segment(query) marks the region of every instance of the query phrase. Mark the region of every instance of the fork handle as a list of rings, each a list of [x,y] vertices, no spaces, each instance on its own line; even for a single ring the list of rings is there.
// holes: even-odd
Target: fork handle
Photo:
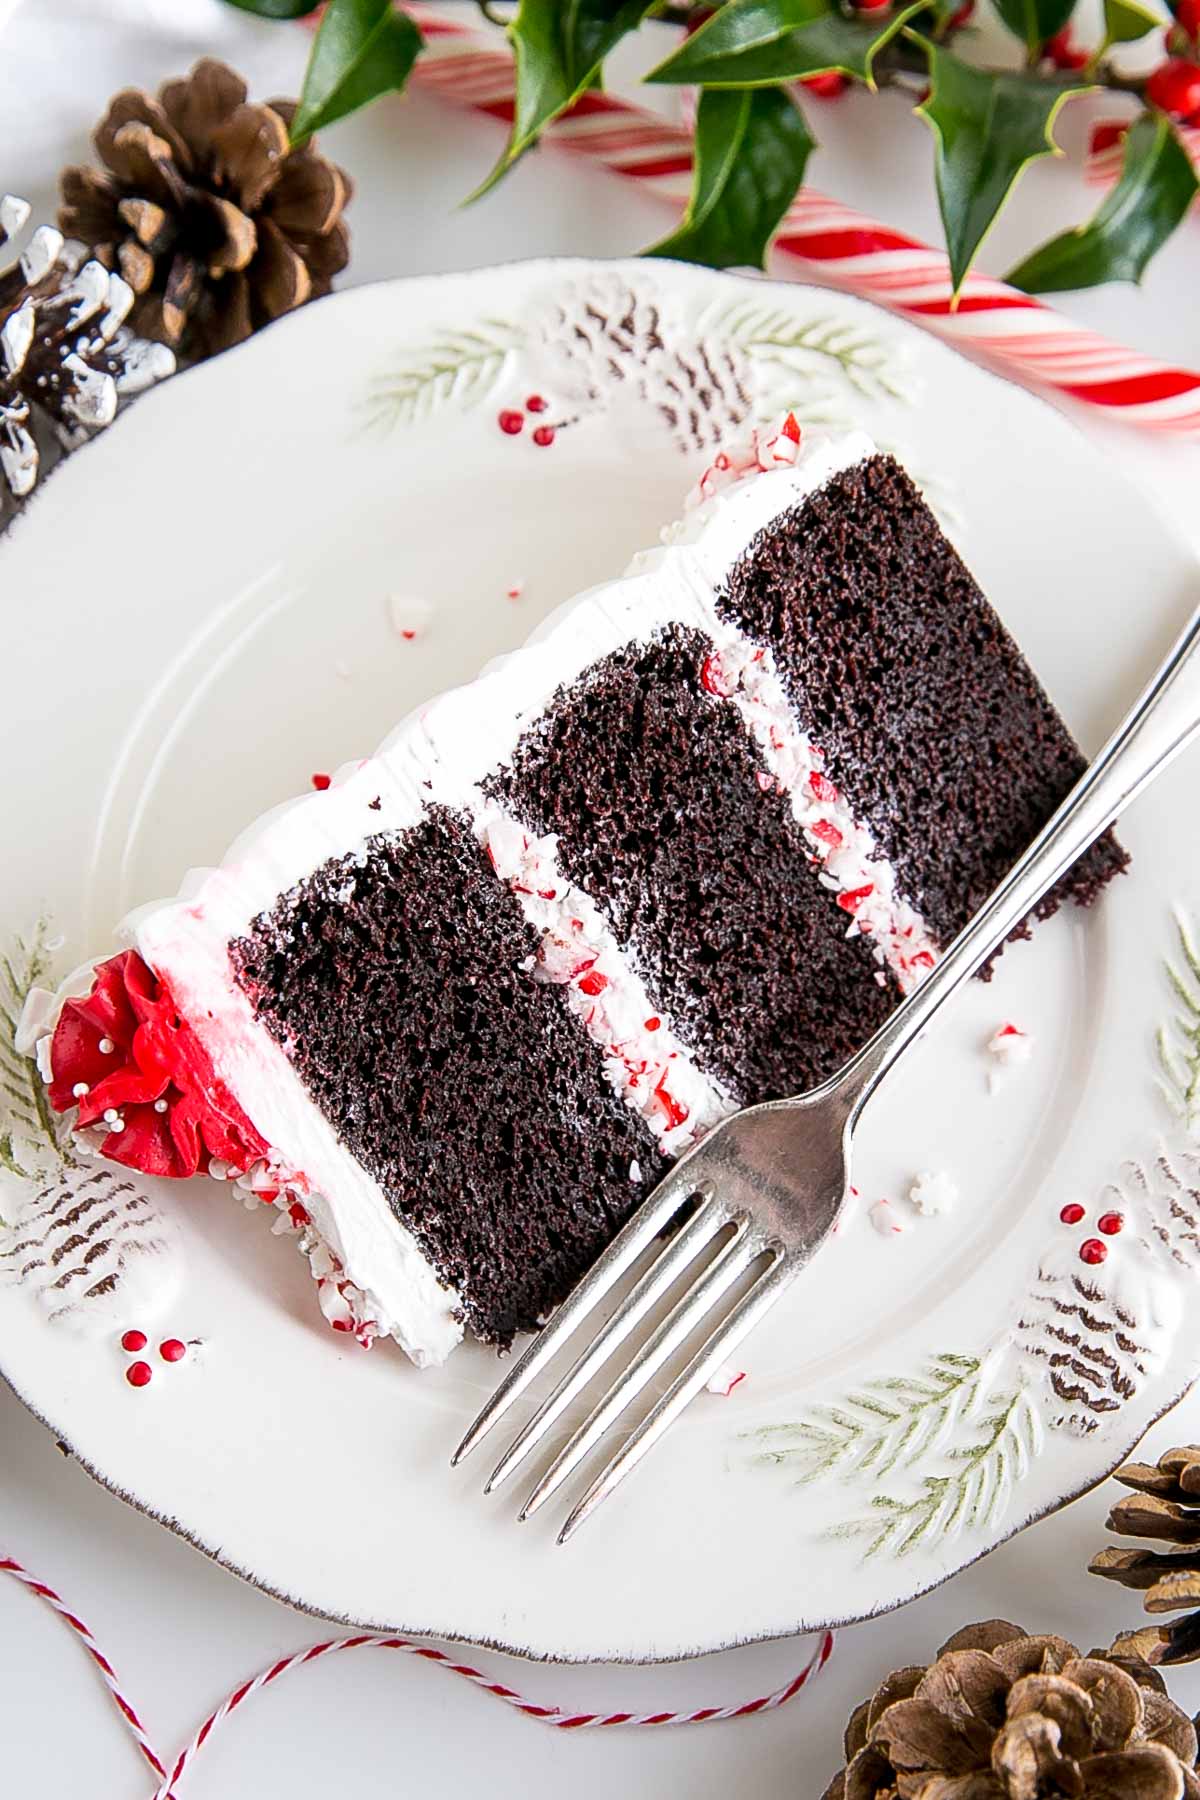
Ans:
[[[1200,611],[1196,612],[1137,702],[1016,865],[953,941],[936,966],[829,1085],[843,1093],[851,1127],[880,1081],[945,1000],[967,980],[1134,798],[1186,747],[1200,728]]]

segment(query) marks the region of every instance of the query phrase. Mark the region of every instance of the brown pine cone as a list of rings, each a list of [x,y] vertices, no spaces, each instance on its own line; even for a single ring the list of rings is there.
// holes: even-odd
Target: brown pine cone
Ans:
[[[330,289],[332,279],[347,263],[349,237],[342,213],[352,191],[348,176],[317,153],[314,140],[292,149],[287,135],[296,107],[289,100],[249,105],[243,79],[221,62],[203,58],[186,78],[165,82],[157,98],[132,88],[115,95],[93,138],[103,168],[72,167],[62,173],[59,221],[64,233],[83,241],[106,267],[118,269],[137,297],[131,321],[135,330],[196,360],[242,341],[265,324]]]
[[[1103,1654],[1082,1657],[1073,1645],[1056,1636],[1029,1636],[1011,1623],[991,1621],[965,1628],[950,1639],[929,1668],[911,1667],[893,1673],[851,1719],[844,1739],[847,1765],[826,1790],[824,1800],[1119,1800],[1200,1800],[1200,1776],[1196,1775],[1197,1733],[1191,1721],[1167,1696],[1160,1676],[1144,1664]]]
[[[1144,1592],[1144,1609],[1150,1614],[1183,1613],[1184,1617],[1128,1633],[1115,1640],[1113,1650],[1137,1656],[1154,1665],[1180,1664],[1200,1659],[1200,1446],[1185,1446],[1167,1451],[1155,1465],[1132,1463],[1116,1470],[1114,1478],[1134,1492],[1114,1505],[1107,1521],[1108,1529],[1125,1535],[1164,1541],[1179,1548],[1163,1553],[1141,1548],[1111,1546],[1101,1551],[1089,1565],[1091,1572]]]

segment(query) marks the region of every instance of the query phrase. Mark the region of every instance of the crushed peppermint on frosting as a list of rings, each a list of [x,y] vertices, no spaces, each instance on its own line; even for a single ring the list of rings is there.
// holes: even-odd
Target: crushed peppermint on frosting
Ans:
[[[1027,1063],[1032,1056],[1033,1040],[1029,1035],[1011,1022],[1003,1022],[987,1041],[986,1048],[993,1060],[988,1076],[989,1091],[995,1094],[1010,1071]]]
[[[803,434],[793,412],[787,412],[776,426],[761,428],[753,425],[745,437],[723,445],[711,464],[706,468],[684,502],[685,508],[689,510],[706,502],[725,489],[748,476],[796,464]]]
[[[736,1102],[718,1081],[701,1073],[676,1037],[667,1018],[656,1008],[594,901],[567,880],[558,863],[556,835],[533,838],[512,818],[480,800],[476,830],[499,877],[506,882],[541,941],[526,971],[535,980],[564,987],[569,1007],[602,1052],[605,1078],[625,1103],[642,1116],[667,1156],[677,1155],[722,1118],[736,1110]],[[631,1165],[630,1180],[641,1182],[641,1168]]]
[[[895,868],[881,853],[868,826],[857,819],[843,794],[825,772],[823,755],[797,723],[769,647],[758,646],[714,617],[713,630],[719,646],[703,665],[701,680],[708,692],[735,705],[766,769],[765,792],[773,787],[786,796],[818,869],[820,883],[836,895],[838,905],[850,916],[846,936],[869,938],[876,960],[891,970],[903,994],[916,987],[934,966],[939,950],[918,912],[898,893]]]
[[[958,1187],[946,1171],[942,1170],[935,1171],[923,1170],[918,1173],[909,1190],[909,1199],[918,1213],[925,1217],[945,1215],[954,1209],[960,1197]]]

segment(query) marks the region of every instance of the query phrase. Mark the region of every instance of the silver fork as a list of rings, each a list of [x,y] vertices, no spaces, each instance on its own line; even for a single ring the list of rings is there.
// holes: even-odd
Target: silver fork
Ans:
[[[567,1480],[653,1377],[705,1327],[706,1335],[666,1390],[630,1432],[568,1516],[557,1541],[564,1543],[636,1466],[818,1251],[837,1220],[850,1179],[852,1136],[869,1098],[942,1004],[970,977],[1079,856],[1200,729],[1200,616],[1196,614],[1132,710],[1018,863],[958,936],[934,968],[857,1054],[826,1083],[797,1097],[748,1107],[722,1122],[680,1159],[610,1244],[508,1374],[453,1454],[457,1465],[499,1421],[615,1286],[678,1218],[681,1222],[508,1448],[484,1488],[492,1492],[526,1460],[572,1401],[691,1269],[689,1285],[620,1371],[535,1485],[519,1516],[528,1519]]]

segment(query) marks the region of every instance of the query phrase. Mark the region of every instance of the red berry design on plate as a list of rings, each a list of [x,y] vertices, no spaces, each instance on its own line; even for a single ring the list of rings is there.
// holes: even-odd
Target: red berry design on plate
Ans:
[[[532,441],[540,447],[548,447],[554,443],[556,434],[554,426],[548,424],[537,427],[532,434]]]
[[[153,1371],[149,1363],[142,1361],[136,1361],[129,1366],[126,1371],[126,1381],[135,1388],[142,1388],[148,1385],[153,1377]]]
[[[539,394],[532,394],[525,401],[526,410],[531,413],[540,414],[546,411],[549,404],[545,397]]]
[[[1090,52],[1075,45],[1072,38],[1070,25],[1064,27],[1045,43],[1044,53],[1057,69],[1069,71],[1085,68],[1091,59]]]
[[[1145,94],[1147,101],[1175,119],[1187,122],[1200,114],[1200,66],[1183,58],[1171,58],[1153,71],[1146,83]]]
[[[809,92],[820,99],[833,99],[841,95],[848,85],[847,78],[837,71],[828,71],[801,78],[801,85]]]
[[[122,1349],[129,1354],[136,1354],[145,1348],[148,1340],[146,1335],[142,1330],[132,1329],[125,1332],[120,1340]]]
[[[170,1338],[163,1341],[159,1347],[159,1354],[164,1361],[172,1364],[180,1362],[186,1357],[187,1347],[184,1342],[176,1338]]]
[[[1108,1253],[1108,1246],[1099,1239],[1089,1238],[1081,1245],[1079,1253],[1081,1261],[1089,1265],[1099,1265],[1106,1260]]]
[[[503,409],[498,416],[498,422],[500,430],[507,435],[516,435],[522,432],[525,421],[523,412],[512,409]]]
[[[1110,1211],[1102,1215],[1097,1222],[1098,1230],[1107,1236],[1116,1236],[1122,1231],[1124,1224],[1124,1217],[1120,1212]]]
[[[1086,1215],[1086,1209],[1078,1203],[1069,1203],[1063,1207],[1060,1213],[1060,1220],[1068,1226],[1072,1226],[1082,1221]]]

